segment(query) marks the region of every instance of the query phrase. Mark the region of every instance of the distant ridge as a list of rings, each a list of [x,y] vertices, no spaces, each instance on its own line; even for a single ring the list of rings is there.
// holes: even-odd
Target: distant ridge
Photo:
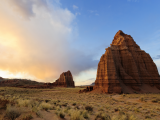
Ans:
[[[4,86],[13,87],[25,86],[32,85],[43,85],[44,83],[34,81],[26,79],[8,79],[0,77],[0,87],[6,87]]]

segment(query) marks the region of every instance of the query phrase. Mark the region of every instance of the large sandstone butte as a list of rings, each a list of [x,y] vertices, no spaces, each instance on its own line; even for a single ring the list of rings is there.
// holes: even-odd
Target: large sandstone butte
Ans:
[[[97,76],[95,83],[94,90],[98,89],[105,93],[120,93],[124,92],[129,93],[129,91],[131,89],[136,91],[145,92],[146,89],[154,89],[153,91],[156,89],[160,89],[160,79],[157,68],[155,64],[149,54],[142,50],[140,48],[133,39],[130,35],[125,34],[120,30],[119,30],[114,37],[114,38],[110,47],[106,48],[106,52],[102,56],[98,65]],[[143,89],[145,85],[149,86],[148,88],[144,89]],[[128,88],[130,88],[129,89],[125,89]],[[124,91],[127,90],[129,90],[128,91]]]
[[[68,72],[63,72],[60,76],[60,78],[53,83],[53,86],[62,87],[75,87],[72,75],[70,71],[66,71]]]

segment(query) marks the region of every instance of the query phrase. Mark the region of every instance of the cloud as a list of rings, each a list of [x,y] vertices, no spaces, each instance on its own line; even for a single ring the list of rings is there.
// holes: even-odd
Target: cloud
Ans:
[[[77,9],[79,8],[75,5],[73,5],[73,8],[74,10]]]
[[[52,4],[47,0],[3,0],[0,4],[0,21],[1,19],[0,26],[0,52],[1,56],[0,61],[0,71],[7,71],[5,72],[0,72],[0,77],[7,73],[13,76],[17,74],[22,77],[26,77],[48,82],[49,81],[51,82],[58,78],[61,73],[70,69],[73,75],[79,75],[82,71],[86,71],[92,68],[96,68],[98,63],[99,62],[92,59],[94,55],[86,55],[85,51],[81,51],[76,49],[72,46],[73,44],[71,38],[75,35],[73,24],[76,16],[67,9],[63,9],[57,4]]]
[[[76,14],[74,15],[78,16],[76,15],[81,15],[81,13],[80,12],[76,12]]]
[[[157,55],[157,56],[152,59],[160,59],[160,55]]]
[[[154,61],[156,64],[160,75],[160,59],[155,59]]]
[[[88,10],[89,13],[93,14],[93,12],[96,16],[100,16],[99,15],[96,10]]]
[[[13,11],[17,12],[19,15],[26,19],[29,19],[30,17],[34,17],[36,13],[35,14],[34,9],[35,5],[39,7],[47,7],[47,1],[45,0],[6,0]]]

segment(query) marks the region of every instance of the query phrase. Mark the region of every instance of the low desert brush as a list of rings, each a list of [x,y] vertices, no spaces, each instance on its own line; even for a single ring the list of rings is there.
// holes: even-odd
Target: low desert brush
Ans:
[[[18,99],[17,102],[18,102],[18,106],[21,107],[28,107],[30,104],[30,100],[28,100]]]
[[[70,110],[70,120],[82,120],[83,117],[82,116],[80,111],[78,110]]]
[[[15,120],[17,118],[21,115],[20,111],[16,108],[15,107],[11,107],[9,104],[7,107],[6,113],[4,117],[11,120]]]
[[[51,104],[44,102],[43,101],[40,105],[40,108],[46,110],[46,111],[54,108],[53,107]]]
[[[33,118],[31,114],[26,116],[25,116],[21,119],[24,120],[31,120]]]
[[[82,114],[85,119],[89,119],[89,115],[87,110],[84,110],[82,113]]]
[[[65,116],[65,115],[64,111],[61,110],[59,111],[54,112],[58,115],[56,116],[59,116],[60,118],[64,118]]]
[[[120,111],[119,114],[112,117],[112,120],[137,120],[137,119],[134,115],[130,115],[126,113],[125,113],[122,111]]]
[[[90,111],[88,112],[92,112],[93,111],[93,107],[89,105],[87,105],[86,107],[85,105],[85,110]]]
[[[110,115],[108,115],[102,112],[99,112],[96,116],[95,120],[101,119],[102,120],[111,120],[111,119]]]

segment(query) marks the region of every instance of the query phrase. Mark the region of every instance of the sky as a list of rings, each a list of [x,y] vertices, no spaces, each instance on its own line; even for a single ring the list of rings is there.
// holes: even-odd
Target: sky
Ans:
[[[160,6],[160,0],[85,0],[1,0],[0,5],[0,52],[1,56],[0,59],[0,76],[6,78],[25,78],[35,80],[41,82],[53,82],[58,79],[61,73],[70,70],[76,85],[81,85],[90,84],[95,81],[96,77],[98,63],[101,57],[105,52],[105,48],[109,47],[117,31],[121,30],[125,33],[131,35],[137,44],[150,55],[157,66],[159,73],[160,71]]]

